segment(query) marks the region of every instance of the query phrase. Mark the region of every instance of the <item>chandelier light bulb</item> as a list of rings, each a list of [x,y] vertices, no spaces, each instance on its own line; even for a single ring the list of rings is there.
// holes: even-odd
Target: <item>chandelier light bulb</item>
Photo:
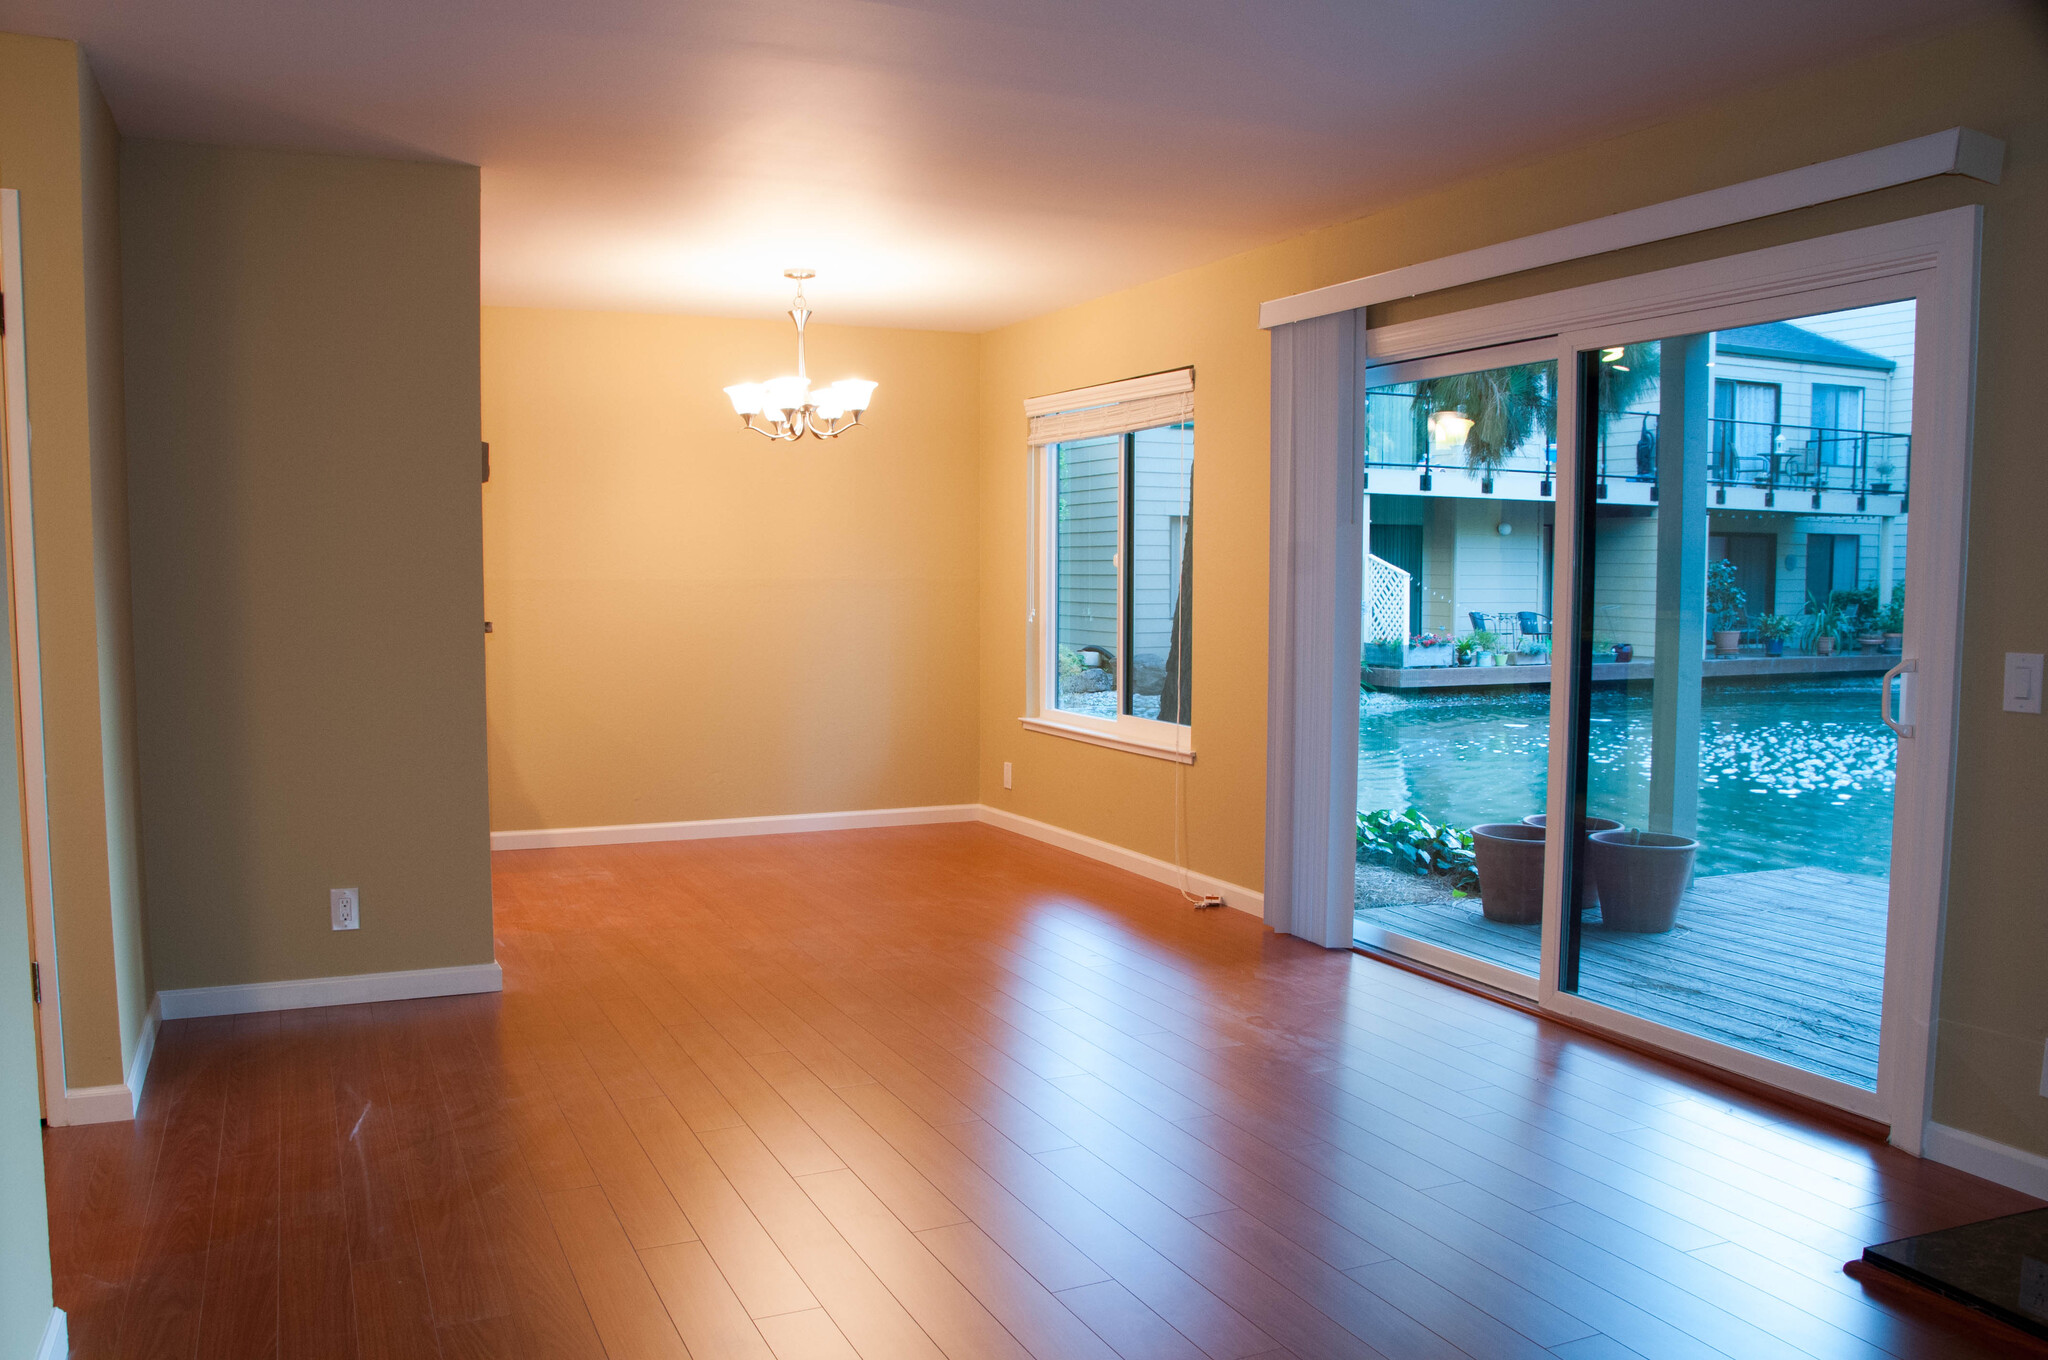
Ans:
[[[831,386],[839,395],[840,404],[847,410],[857,412],[865,411],[878,384],[873,381],[858,379],[840,379]]]
[[[759,382],[740,382],[724,389],[744,427],[783,443],[808,435],[821,439],[831,439],[860,424],[877,384],[865,379],[842,379],[814,393],[806,370],[805,329],[811,314],[803,294],[803,281],[813,276],[810,270],[790,269],[784,276],[797,282],[797,294],[788,313],[796,329],[797,355],[796,373]]]

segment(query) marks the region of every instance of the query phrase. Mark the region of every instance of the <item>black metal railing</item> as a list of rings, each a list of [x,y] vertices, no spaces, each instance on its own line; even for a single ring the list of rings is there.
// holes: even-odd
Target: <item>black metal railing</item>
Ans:
[[[1709,483],[1717,503],[1725,503],[1729,487],[1761,489],[1767,506],[1776,506],[1779,493],[1805,494],[1810,508],[1821,508],[1823,492],[1856,494],[1859,508],[1867,508],[1868,497],[1897,497],[1903,511],[1910,475],[1911,435],[1903,433],[1795,425],[1714,417],[1709,420]],[[1614,480],[1655,483],[1657,475],[1657,414],[1604,411],[1599,447],[1601,484]]]
[[[1904,433],[1802,426],[1714,417],[1709,420],[1709,482],[1717,502],[1725,504],[1728,488],[1763,489],[1766,505],[1776,506],[1779,493],[1806,494],[1810,508],[1820,508],[1822,493],[1850,493],[1858,496],[1858,508],[1866,508],[1869,497],[1896,497],[1903,512],[1910,475],[1911,436]],[[1460,450],[1434,454],[1427,439],[1402,440],[1366,449],[1365,468],[1418,470],[1426,480],[1439,470],[1470,472],[1487,479],[1507,474],[1538,475],[1548,495],[1556,477],[1557,444],[1547,438],[1531,440],[1490,468],[1471,468]],[[1657,413],[1602,411],[1597,489],[1604,498],[1609,482],[1648,483],[1654,489],[1657,476]]]

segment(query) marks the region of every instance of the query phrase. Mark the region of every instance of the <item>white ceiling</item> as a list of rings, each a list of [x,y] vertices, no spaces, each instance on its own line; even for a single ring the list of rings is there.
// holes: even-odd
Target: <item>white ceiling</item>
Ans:
[[[1716,96],[2010,6],[2010,0],[900,0],[0,0],[0,29],[81,39],[125,134],[452,160],[483,166],[483,294],[492,303],[767,316],[786,304],[785,265],[818,269],[810,294],[822,321],[983,330],[1383,206],[1436,183],[1657,120]]]

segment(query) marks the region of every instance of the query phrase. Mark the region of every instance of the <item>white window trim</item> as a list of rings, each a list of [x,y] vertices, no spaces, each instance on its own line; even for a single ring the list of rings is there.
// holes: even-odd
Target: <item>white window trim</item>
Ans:
[[[1126,714],[1108,720],[1062,710],[1052,704],[1055,612],[1052,593],[1056,564],[1053,447],[1061,441],[1105,436],[1192,418],[1193,368],[1185,368],[1027,399],[1023,405],[1031,428],[1027,462],[1026,704],[1020,723],[1026,730],[1183,764],[1195,762],[1193,728]],[[1127,605],[1121,558],[1126,546],[1119,553],[1118,614],[1120,623]],[[1118,647],[1117,694],[1125,692],[1126,648]],[[1118,496],[1120,525],[1128,479],[1120,474]]]
[[[1266,328],[1432,292],[1773,215],[1936,176],[1956,174],[1997,185],[2002,177],[2004,142],[1973,129],[1958,127],[1918,138],[1659,203],[1269,301],[1261,305],[1259,325]]]

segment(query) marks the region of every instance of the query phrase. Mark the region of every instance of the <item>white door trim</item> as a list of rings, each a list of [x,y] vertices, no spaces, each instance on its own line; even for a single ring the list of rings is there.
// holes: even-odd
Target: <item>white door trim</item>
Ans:
[[[20,220],[18,190],[0,189],[0,332],[0,387],[5,390],[4,487],[10,549],[8,568],[14,629],[12,648],[18,704],[21,772],[32,957],[39,966],[42,999],[39,1028],[45,1117],[62,1123],[69,1101],[65,1079],[60,974],[54,924],[36,584]]]
[[[2004,143],[1981,132],[1959,126],[1911,140],[1424,262],[1269,301],[1261,305],[1259,325],[1266,328],[1421,294],[1752,220],[1940,175],[1959,174],[1994,184],[2001,180]]]
[[[1779,1088],[1891,1124],[1891,1142],[1912,1154],[1924,1151],[1931,1107],[1958,704],[1967,501],[1975,379],[1978,262],[1982,208],[1963,208],[1367,332],[1365,361],[1378,374],[1382,367],[1551,335],[1559,369],[1559,468],[1553,617],[1558,636],[1572,636],[1577,588],[1574,542],[1579,488],[1562,452],[1567,430],[1576,430],[1576,353],[1583,348],[1648,340],[1909,298],[1916,300],[1916,376],[1913,430],[1913,542],[1905,589],[1918,606],[1908,625],[1906,654],[1919,662],[1912,696],[1915,736],[1901,739],[1895,802],[1891,919],[1887,937],[1879,1088],[1876,1095],[1557,991],[1559,931],[1547,925],[1537,995],[1539,1007],[1598,1023]],[[1552,700],[1551,824],[1569,825],[1571,812],[1561,804],[1570,736],[1564,704]],[[1561,856],[1546,864],[1546,918],[1559,919],[1563,894]],[[1570,694],[1576,656],[1567,648],[1556,693]]]

